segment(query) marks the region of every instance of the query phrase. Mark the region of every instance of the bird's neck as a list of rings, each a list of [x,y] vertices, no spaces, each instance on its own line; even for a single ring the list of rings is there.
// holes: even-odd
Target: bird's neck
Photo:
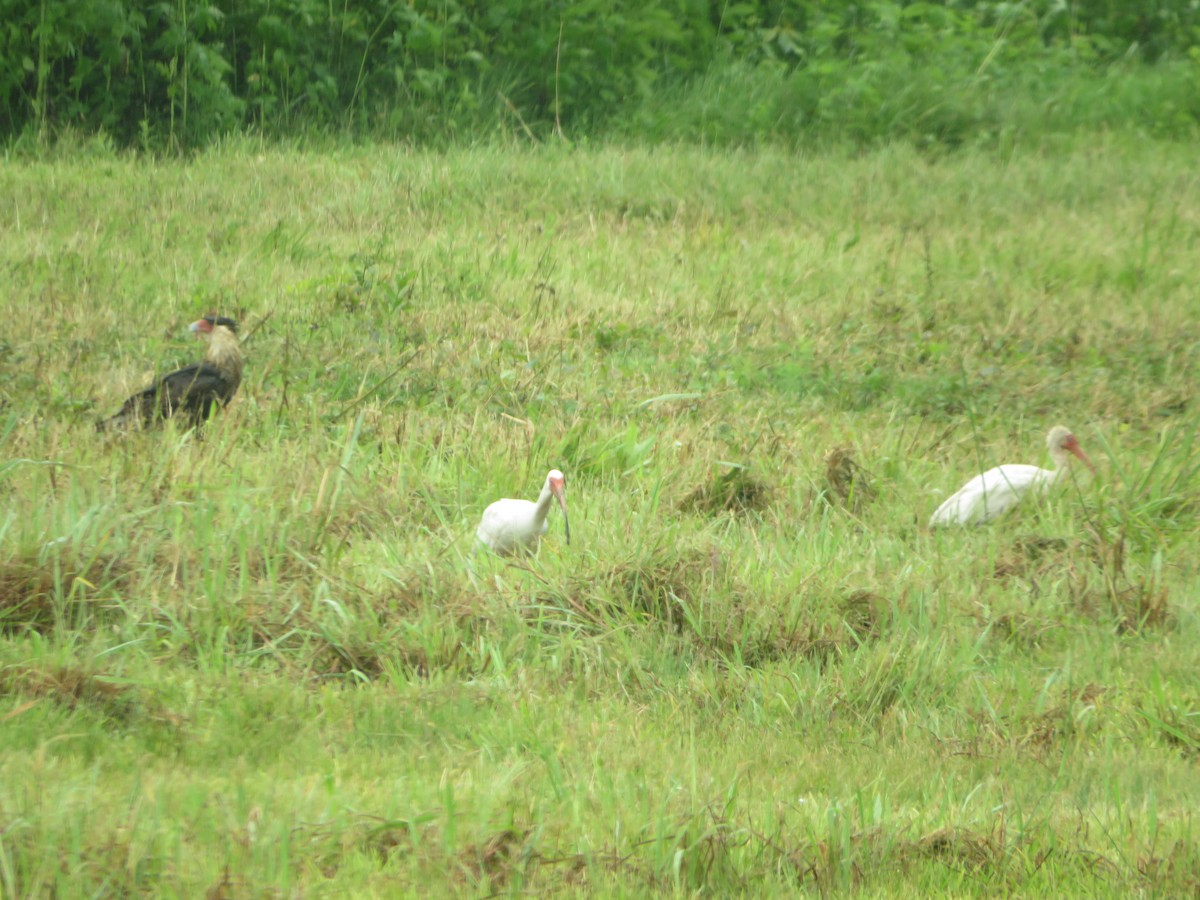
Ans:
[[[1056,487],[1066,476],[1069,466],[1069,460],[1065,451],[1055,450],[1051,454],[1054,467],[1050,470],[1041,469],[1037,478],[1042,490],[1049,490]]]
[[[535,506],[535,512],[534,516],[535,522],[539,524],[545,521],[551,506],[553,498],[553,494],[548,485],[542,489]]]
[[[205,354],[204,361],[216,367],[230,382],[239,383],[242,375],[243,359],[238,339],[233,332],[222,326],[217,326],[212,332]]]
[[[1064,476],[1070,462],[1070,454],[1065,449],[1055,447],[1050,453],[1054,466],[1055,475],[1056,479]]]

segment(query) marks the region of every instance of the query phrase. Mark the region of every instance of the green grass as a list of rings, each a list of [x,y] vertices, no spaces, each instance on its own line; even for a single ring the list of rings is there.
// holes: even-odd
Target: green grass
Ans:
[[[1115,127],[1170,139],[1194,138],[1200,117],[1200,72],[1192,60],[1145,65],[1118,63],[1098,69],[1065,53],[1007,50],[1008,59],[997,65],[991,53],[1007,43],[1003,41],[981,45],[935,37],[927,46],[897,54],[881,53],[878,58],[832,59],[793,70],[726,62],[714,64],[703,74],[649,93],[607,126],[614,132],[643,139],[695,140],[718,146],[783,141],[806,147],[841,141],[869,147],[900,140],[939,154],[964,146],[1008,147],[1057,139],[1082,140],[1096,131]]]
[[[236,143],[184,161],[131,160],[97,149],[0,167],[5,318],[0,361],[0,894],[225,896],[419,893],[432,883],[460,893],[855,893],[900,895],[1186,893],[1197,890],[1200,718],[1195,405],[1200,187],[1192,146],[1113,136],[929,159],[907,148],[801,156],[774,149],[483,147],[437,153],[378,147],[309,154]],[[106,440],[91,425],[152,376],[199,354],[183,327],[211,309],[243,321],[248,374],[235,403],[200,436],[176,428]],[[985,465],[1046,461],[1043,434],[1056,421],[1071,425],[1101,470],[985,529],[930,532],[924,525],[938,501]],[[566,471],[574,543],[566,546],[557,514],[538,557],[512,563],[469,553],[479,512],[497,496],[532,496],[551,466]]]

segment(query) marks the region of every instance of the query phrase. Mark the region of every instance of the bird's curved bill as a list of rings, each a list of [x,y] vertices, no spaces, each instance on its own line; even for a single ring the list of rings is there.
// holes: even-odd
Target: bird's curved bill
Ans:
[[[564,517],[564,525],[567,544],[570,545],[570,530],[567,506],[564,489],[560,486],[553,487],[553,492],[557,500]]]
[[[1077,442],[1065,448],[1083,462],[1091,472],[1096,473],[1096,468],[1090,459],[1082,449]]]

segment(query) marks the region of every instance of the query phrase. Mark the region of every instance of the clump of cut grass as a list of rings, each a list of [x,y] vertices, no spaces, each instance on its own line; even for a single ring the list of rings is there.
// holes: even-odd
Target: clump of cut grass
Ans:
[[[710,515],[726,512],[740,513],[759,512],[769,507],[775,498],[774,488],[754,475],[749,467],[740,465],[728,468],[709,482],[693,489],[679,504],[680,509],[686,511],[697,511]]]
[[[472,661],[464,650],[492,625],[481,597],[470,592],[454,578],[435,579],[421,569],[405,569],[388,572],[379,586],[370,589],[345,579],[315,579],[313,587],[323,595],[320,603],[310,606],[297,603],[283,604],[271,596],[256,597],[229,610],[221,638],[230,650],[276,660],[287,670],[308,677],[371,682],[385,675],[423,678],[439,671],[458,671],[473,665],[487,667],[486,656]],[[169,616],[164,618],[164,628],[173,625]]]
[[[870,590],[855,590],[848,594],[839,604],[845,625],[860,641],[881,636],[885,619],[888,613],[885,599]]]
[[[688,617],[689,606],[719,574],[721,565],[719,550],[714,547],[707,551],[695,549],[664,550],[651,555],[648,559],[636,560],[611,568],[597,580],[611,587],[613,595],[628,609],[640,612],[677,630],[682,628]]]
[[[913,849],[923,855],[935,858],[954,868],[975,871],[1003,865],[1007,852],[1003,833],[985,833],[961,827],[945,827],[924,836],[917,841]]]
[[[105,676],[78,667],[64,666],[43,667],[37,666],[13,665],[0,669],[0,695],[13,695],[49,699],[73,710],[80,707],[90,708],[108,718],[126,722],[138,715],[145,705],[131,686],[106,681]]]
[[[391,820],[359,813],[339,822],[325,822],[301,825],[292,830],[311,849],[309,858],[311,863],[318,866],[326,877],[333,877],[340,868],[348,850],[359,849],[380,860],[386,860],[399,850],[411,848],[414,822]],[[249,836],[243,828],[243,838]]]
[[[1066,539],[1033,535],[1025,535],[1017,538],[1007,550],[998,557],[993,567],[993,576],[998,579],[1011,578],[1033,578],[1052,570],[1069,564],[1069,543]]]
[[[836,447],[827,453],[824,460],[824,489],[820,496],[828,502],[835,502],[856,515],[876,498],[877,493],[868,472],[855,460],[851,447]]]
[[[789,660],[811,660],[818,664],[823,664],[847,648],[847,636],[829,624],[809,621],[789,625],[779,622],[765,628],[747,630],[739,617],[732,617],[710,635],[696,635],[694,640],[701,650],[725,662],[756,669]]]
[[[868,873],[883,859],[891,859],[902,871],[909,870],[924,860],[936,860],[939,866],[985,880],[992,885],[1015,878],[1019,884],[1020,870],[1010,868],[1019,854],[1020,844],[1009,839],[1002,823],[989,832],[960,826],[945,826],[916,839],[879,826],[851,829],[848,822],[835,822],[835,834],[828,839],[796,848],[787,857],[803,882],[810,880],[823,891],[865,887],[871,880]]]
[[[1105,686],[1090,682],[1078,688],[1065,687],[1058,691],[1054,700],[1046,697],[1044,707],[999,714],[995,710],[987,709],[974,712],[970,715],[974,728],[967,755],[985,756],[999,749],[1027,752],[1039,758],[1059,752],[1065,743],[1078,739],[1086,733],[1100,698],[1109,690]]]
[[[128,574],[125,565],[113,557],[96,557],[77,567],[63,564],[60,559],[35,559],[14,559],[0,564],[0,633],[12,634],[28,631],[46,634],[60,626],[78,627],[95,620],[97,611],[103,608],[95,595],[118,585]]]
[[[359,845],[381,861],[385,862],[394,855],[398,855],[411,849],[413,845],[413,823],[405,822],[385,822],[370,827],[359,841]]]
[[[479,639],[493,625],[487,615],[475,608],[433,605],[410,606],[411,597],[404,599],[399,606],[389,606],[385,601],[376,605],[372,598],[364,597],[340,604],[341,610],[306,623],[305,627],[311,659],[309,670],[320,677],[343,676],[359,681],[372,681],[387,673],[409,678],[426,678],[437,672],[482,674],[492,664],[488,655],[471,653]]]
[[[820,621],[806,614],[797,621],[787,622],[780,613],[763,617],[760,611],[752,611],[744,601],[724,607],[718,612],[710,612],[704,627],[692,637],[701,652],[753,669],[786,660],[805,659],[822,664],[863,644],[881,637],[887,612],[884,599],[870,591],[858,590],[851,592],[836,604],[841,621]]]
[[[464,848],[460,855],[464,867],[471,875],[472,881],[478,886],[485,884],[493,890],[502,890],[510,883],[514,875],[524,870],[526,866],[537,861],[537,852],[529,844],[530,829],[505,828],[494,833],[481,843]]]
[[[1081,706],[1088,707],[1095,706],[1097,700],[1107,691],[1099,684],[1089,683],[1076,691],[1064,690],[1058,702],[1049,704],[1044,711],[1025,716],[1010,725],[1009,731],[1011,741],[1020,748],[1031,749],[1041,755],[1051,754],[1079,730],[1075,713]]]
[[[1010,642],[1021,647],[1032,648],[1039,647],[1046,635],[1062,627],[1062,622],[1020,610],[1015,610],[992,615],[980,613],[975,617],[982,627],[987,628],[990,636],[1001,642]]]
[[[409,652],[390,643],[372,641],[366,642],[351,641],[322,632],[314,638],[313,661],[310,668],[321,676],[350,676],[357,680],[372,682],[386,671],[386,660],[393,659],[419,676],[429,674],[429,660],[423,652]]]

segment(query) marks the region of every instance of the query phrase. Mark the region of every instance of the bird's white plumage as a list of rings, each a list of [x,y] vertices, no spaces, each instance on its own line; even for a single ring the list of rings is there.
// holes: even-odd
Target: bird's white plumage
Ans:
[[[1055,469],[1050,470],[1030,465],[1006,464],[988,470],[974,477],[939,506],[930,519],[930,526],[982,524],[991,521],[1011,509],[1028,496],[1039,496],[1046,493],[1065,476],[1070,453],[1092,468],[1091,463],[1069,430],[1062,426],[1054,426],[1047,435],[1047,448],[1055,463]]]
[[[570,539],[569,523],[565,498],[565,487],[564,476],[557,470],[552,470],[548,475],[537,502],[520,499],[502,499],[494,502],[485,509],[476,532],[477,539],[497,554],[506,555],[521,551],[535,550],[540,539],[548,530],[547,517],[553,499],[557,499],[563,512],[568,544]]]
[[[1042,495],[1060,478],[1065,469],[1051,471],[1030,465],[1008,464],[993,468],[973,478],[938,507],[929,521],[931,526],[950,524],[983,524],[1001,515],[1018,504],[1028,494]]]
[[[504,554],[510,553],[522,545],[535,545],[549,528],[544,516],[538,521],[537,504],[527,500],[505,498],[492,503],[485,510],[476,533],[477,538],[497,553]]]

